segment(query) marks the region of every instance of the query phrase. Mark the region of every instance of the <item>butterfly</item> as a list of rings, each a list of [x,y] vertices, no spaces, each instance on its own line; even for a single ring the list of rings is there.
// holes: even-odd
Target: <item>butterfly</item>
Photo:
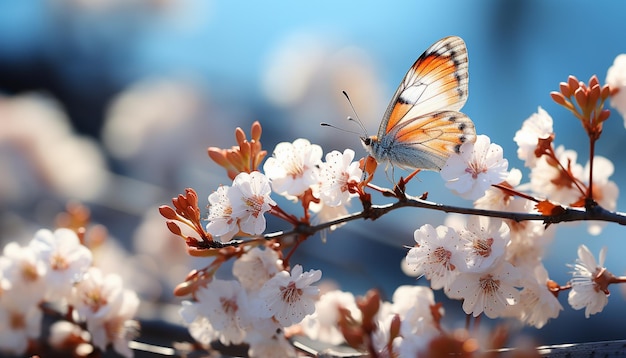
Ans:
[[[468,95],[468,60],[465,42],[460,37],[450,36],[442,39],[430,46],[416,61],[406,74],[395,93],[385,113],[376,136],[364,136],[360,138],[365,148],[377,162],[408,169],[418,169],[440,171],[451,153],[457,153],[464,142],[475,142],[476,138],[475,126],[469,117],[459,111],[466,102]]]

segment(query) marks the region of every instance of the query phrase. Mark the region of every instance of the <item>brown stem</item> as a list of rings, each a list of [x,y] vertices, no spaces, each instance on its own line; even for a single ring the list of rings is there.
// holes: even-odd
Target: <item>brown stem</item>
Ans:
[[[308,236],[304,236],[302,237],[300,236],[296,237],[296,241],[292,248],[290,249],[289,253],[285,256],[283,260],[283,264],[285,268],[290,266],[289,262],[291,257],[298,247],[299,247],[300,243],[304,241]]]
[[[596,139],[590,136],[590,143],[589,172],[589,176],[586,205],[594,201],[593,196],[593,174],[594,170],[593,163],[594,165],[595,147],[595,143]]]
[[[538,202],[542,201],[525,193],[523,193],[505,185],[499,184],[492,184],[492,186],[497,188],[512,196],[517,196],[528,200],[536,203],[540,203]]]
[[[293,215],[289,214],[283,210],[280,206],[276,205],[272,206],[271,207],[270,213],[275,216],[284,220],[296,226],[299,222],[298,218]]]
[[[616,277],[613,277],[613,278],[610,283],[614,284],[615,283],[626,283],[626,276],[620,276]]]
[[[562,212],[551,216],[532,213],[511,212],[451,206],[432,202],[407,195],[406,197],[394,203],[382,205],[373,205],[366,211],[351,214],[326,222],[316,225],[298,223],[292,230],[274,232],[263,235],[264,239],[269,240],[291,235],[301,235],[310,236],[321,230],[327,229],[332,226],[360,219],[370,219],[374,220],[394,210],[404,207],[414,207],[446,212],[506,219],[518,222],[531,220],[544,222],[546,224],[554,224],[563,222],[586,221],[592,220],[616,223],[622,225],[626,225],[626,213],[614,212],[609,211],[598,205],[591,208],[583,209],[564,207]],[[246,242],[244,241],[237,241],[223,244],[227,246],[236,246]],[[389,189],[380,189],[384,192],[394,195]]]
[[[559,167],[561,171],[565,173],[570,180],[576,187],[583,196],[587,195],[586,190],[583,190],[583,189],[580,185],[579,181],[574,177],[572,175],[569,169],[570,168],[565,168],[558,159],[554,150],[551,146],[550,149],[550,156],[555,160]]]

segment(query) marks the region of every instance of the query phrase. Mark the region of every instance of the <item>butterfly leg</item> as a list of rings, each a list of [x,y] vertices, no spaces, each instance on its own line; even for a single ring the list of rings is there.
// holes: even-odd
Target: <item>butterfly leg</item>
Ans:
[[[393,185],[395,184],[395,171],[394,173],[395,168],[393,164],[391,162],[387,162],[386,166],[385,167],[385,173],[388,181]],[[391,172],[391,176],[390,177],[389,172]]]

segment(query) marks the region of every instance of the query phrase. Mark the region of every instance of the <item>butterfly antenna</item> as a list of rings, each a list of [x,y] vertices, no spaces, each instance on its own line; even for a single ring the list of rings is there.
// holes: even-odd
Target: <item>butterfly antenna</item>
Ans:
[[[356,123],[357,123],[363,132],[365,137],[367,137],[368,136],[366,128],[358,115],[350,98],[346,91],[342,91],[343,94],[346,98],[355,116],[355,117],[348,116],[347,119]]]
[[[319,125],[332,128],[345,132],[361,136],[361,133],[354,131],[342,128],[336,126],[325,122],[323,122]]]

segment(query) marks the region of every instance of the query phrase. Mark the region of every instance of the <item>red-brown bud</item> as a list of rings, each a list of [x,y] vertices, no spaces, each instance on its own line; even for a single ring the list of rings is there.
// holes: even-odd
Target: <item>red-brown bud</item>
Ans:
[[[576,101],[581,108],[581,109],[586,107],[588,102],[587,94],[586,94],[585,90],[581,87],[575,90],[574,95],[576,99]]]
[[[262,129],[261,125],[259,121],[255,121],[252,125],[251,130],[251,139],[254,141],[258,142],[260,139],[262,133]]]
[[[391,324],[390,322],[389,339],[391,341],[397,337],[401,336],[400,335],[401,320],[399,315],[395,314],[392,319]]]
[[[571,75],[568,78],[568,84],[570,91],[570,93],[572,93],[577,89],[578,89],[580,85],[578,80],[575,76]]]
[[[588,94],[588,102],[593,105],[597,102],[601,95],[601,89],[599,84],[594,84],[596,85],[590,86],[590,90]]]
[[[602,100],[606,100],[611,94],[612,91],[610,86],[605,84],[602,88],[601,93],[601,98]]]
[[[175,210],[170,207],[166,205],[163,205],[159,207],[159,213],[165,218],[171,220],[173,220],[177,218],[177,214],[176,214]]]
[[[230,164],[227,159],[225,153],[226,151],[223,150],[215,147],[209,147],[207,151],[210,158],[211,159],[217,164],[223,167],[229,167]]]
[[[599,117],[598,118],[599,122],[602,122],[606,120],[610,117],[610,113],[611,113],[609,109],[603,109],[600,113]]]
[[[572,96],[571,95],[571,94],[568,84],[564,82],[561,82],[559,85],[560,92],[563,96],[568,97]]]
[[[244,131],[239,127],[237,127],[235,131],[235,137],[238,144],[239,145],[240,145],[246,141],[246,136]]]
[[[558,92],[554,91],[550,93],[551,98],[558,104],[561,105],[566,105],[566,104],[568,101],[564,95],[560,92]]]
[[[169,231],[178,236],[182,235],[182,232],[179,226],[175,223],[171,221],[168,221],[166,224]]]

